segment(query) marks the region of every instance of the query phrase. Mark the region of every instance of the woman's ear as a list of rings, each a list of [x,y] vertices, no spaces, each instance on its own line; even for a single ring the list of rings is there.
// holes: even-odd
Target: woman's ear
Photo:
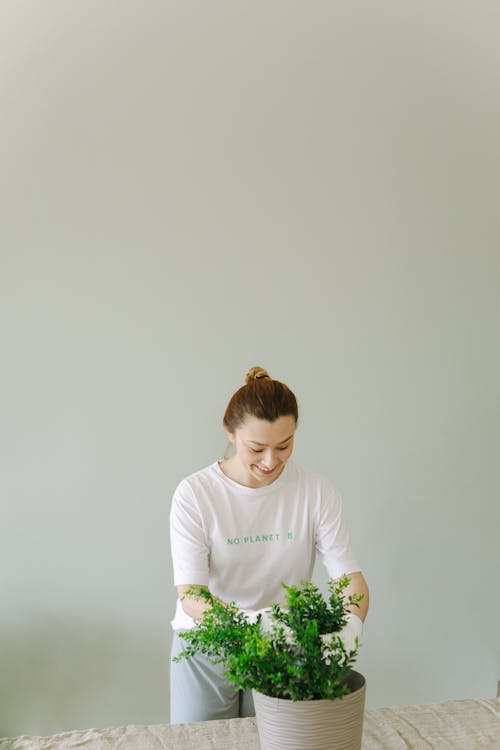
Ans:
[[[226,449],[224,453],[224,459],[226,460],[230,458],[235,452],[234,446],[235,444],[235,435],[226,429],[227,439],[228,437],[228,443]]]

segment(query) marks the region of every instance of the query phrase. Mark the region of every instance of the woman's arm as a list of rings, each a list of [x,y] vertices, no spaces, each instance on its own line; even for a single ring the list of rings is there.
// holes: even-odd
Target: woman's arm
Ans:
[[[364,622],[369,608],[369,590],[365,579],[361,571],[347,574],[348,578],[350,578],[350,583],[343,592],[346,597],[355,593],[358,594],[362,594],[364,598],[359,603],[358,607],[354,606],[350,608],[351,612],[356,615]],[[335,583],[338,583],[339,579],[335,579]]]
[[[181,600],[182,608],[186,614],[196,620],[201,619],[204,612],[210,608],[211,604],[200,597],[195,596],[186,596],[186,593],[189,589],[194,588],[208,590],[206,586],[198,584],[188,584],[186,585],[180,585],[176,587],[179,599]]]

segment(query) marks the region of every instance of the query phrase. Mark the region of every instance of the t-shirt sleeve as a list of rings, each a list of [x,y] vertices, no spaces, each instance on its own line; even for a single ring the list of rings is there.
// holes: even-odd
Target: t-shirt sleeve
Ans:
[[[209,579],[209,570],[208,563],[209,553],[201,516],[193,491],[185,483],[181,483],[174,493],[170,515],[170,536],[175,586],[190,584],[208,585]]]
[[[345,574],[356,572],[362,570],[351,548],[349,533],[346,520],[343,511],[341,494],[332,486],[321,493],[319,511],[319,521],[317,526],[315,543],[318,554],[325,567],[329,577],[336,579]]]

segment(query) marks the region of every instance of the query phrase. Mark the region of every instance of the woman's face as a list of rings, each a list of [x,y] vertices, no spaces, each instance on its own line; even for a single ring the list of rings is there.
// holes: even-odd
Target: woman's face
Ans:
[[[258,487],[271,484],[280,474],[293,449],[294,434],[296,426],[294,416],[280,416],[276,421],[272,422],[251,417],[247,417],[244,423],[232,433],[228,433],[230,441],[235,445],[236,453],[234,459],[243,483],[251,487]]]

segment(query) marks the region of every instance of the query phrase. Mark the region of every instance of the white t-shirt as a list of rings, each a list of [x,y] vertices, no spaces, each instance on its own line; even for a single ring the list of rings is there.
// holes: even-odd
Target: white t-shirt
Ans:
[[[175,585],[194,584],[206,585],[213,594],[228,602],[234,601],[243,609],[258,610],[276,602],[282,603],[285,593],[281,583],[298,585],[303,580],[310,580],[317,552],[331,578],[338,578],[344,574],[359,571],[360,567],[351,549],[348,530],[342,511],[342,497],[327,478],[305,469],[289,459],[276,480],[269,485],[257,488],[242,486],[226,476],[216,462],[181,481],[174,493],[170,517],[171,541]],[[193,627],[194,621],[183,612],[179,599],[172,626],[175,630]]]

